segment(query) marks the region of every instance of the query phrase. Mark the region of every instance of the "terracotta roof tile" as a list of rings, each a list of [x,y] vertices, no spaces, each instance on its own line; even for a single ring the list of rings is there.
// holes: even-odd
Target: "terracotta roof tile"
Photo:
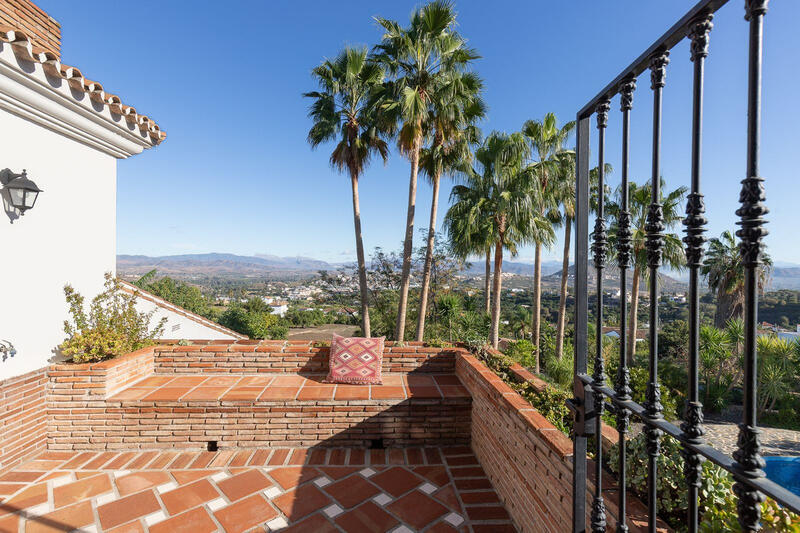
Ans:
[[[116,95],[106,93],[100,83],[85,78],[79,69],[60,62],[58,54],[51,50],[33,45],[29,36],[26,32],[9,26],[0,24],[0,42],[9,43],[15,55],[27,61],[40,63],[48,75],[66,80],[72,89],[86,93],[93,101],[107,106],[113,113],[123,115],[129,123],[136,124],[142,133],[146,133],[155,146],[166,138],[166,133],[159,128],[157,124],[145,115],[139,115],[133,107],[122,104],[120,98]]]

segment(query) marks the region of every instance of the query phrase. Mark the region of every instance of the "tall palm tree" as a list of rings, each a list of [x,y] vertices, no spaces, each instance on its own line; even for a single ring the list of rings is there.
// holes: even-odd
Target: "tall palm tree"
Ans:
[[[446,225],[450,251],[456,257],[465,261],[470,257],[476,255],[483,257],[485,261],[484,292],[484,311],[487,316],[491,313],[491,276],[492,252],[494,245],[493,227],[489,219],[477,220],[472,226],[465,228],[459,228],[459,231],[450,231],[454,229]]]
[[[454,174],[470,163],[472,153],[469,145],[480,142],[480,132],[475,123],[485,116],[485,105],[480,97],[483,84],[479,77],[473,73],[454,72],[444,76],[445,84],[442,89],[436,92],[431,101],[431,111],[432,139],[431,146],[420,150],[420,170],[432,182],[433,192],[425,258],[423,269],[417,329],[417,341],[423,341],[434,246],[440,181],[443,174]]]
[[[373,155],[377,154],[386,162],[390,149],[383,137],[391,133],[393,125],[390,121],[384,120],[375,102],[374,95],[384,80],[384,70],[368,60],[367,48],[354,48],[346,47],[334,60],[326,60],[312,71],[312,75],[319,84],[320,90],[305,93],[304,96],[313,99],[308,116],[314,121],[306,139],[313,148],[329,141],[337,141],[330,158],[330,164],[340,172],[347,171],[351,179],[352,197],[361,305],[362,334],[367,337],[371,336],[366,269],[362,235],[358,185],[360,177]]]
[[[555,182],[556,192],[561,208],[559,223],[564,226],[564,242],[560,286],[560,293],[556,341],[556,358],[560,360],[563,356],[563,348],[566,324],[566,310],[571,240],[571,232],[575,214],[575,151],[564,150],[557,155],[558,170]],[[596,197],[599,178],[598,166],[590,170],[590,186],[592,190],[592,198]],[[605,175],[611,174],[613,168],[611,164],[605,163]],[[594,201],[589,209],[593,212],[597,209]]]
[[[743,314],[744,296],[744,270],[739,249],[739,244],[731,231],[726,230],[717,238],[710,239],[706,257],[701,272],[707,279],[709,289],[715,292],[717,297],[717,305],[715,313],[715,327],[724,328],[729,319],[741,319]],[[760,290],[765,285],[769,277],[772,262],[768,255],[764,254],[763,265],[759,270],[758,281]]]
[[[570,121],[559,128],[556,116],[552,113],[547,113],[542,120],[527,120],[523,126],[522,132],[526,136],[537,159],[533,164],[536,176],[536,185],[539,190],[536,196],[539,200],[535,208],[538,215],[544,217],[547,212],[557,209],[557,195],[553,194],[551,181],[556,178],[559,166],[556,157],[563,149],[564,144],[574,130],[576,122]],[[536,372],[540,372],[539,350],[541,311],[541,256],[542,246],[550,246],[555,238],[551,226],[547,232],[546,227],[530,236],[535,244],[532,322],[532,342],[535,350]]]
[[[628,354],[631,364],[635,355],[636,335],[638,320],[639,286],[643,278],[647,282],[648,272],[645,228],[648,208],[651,202],[651,187],[650,183],[640,186],[631,181],[629,185],[629,209],[631,216],[633,273],[632,277],[631,302],[628,341]],[[665,234],[662,261],[665,266],[674,269],[681,269],[685,264],[685,257],[680,236],[669,232],[682,221],[682,203],[687,187],[680,187],[664,195],[664,183],[662,178],[660,202],[663,206],[664,228]],[[620,211],[619,202],[613,201],[608,204],[608,212],[614,220],[610,233],[609,253],[614,257],[616,249],[617,218]]]
[[[404,29],[397,22],[377,17],[375,21],[386,30],[380,44],[375,47],[375,58],[393,77],[393,81],[387,85],[387,90],[393,97],[393,102],[386,107],[396,113],[401,124],[398,136],[398,146],[401,152],[409,157],[411,166],[406,227],[404,239],[402,272],[396,329],[396,341],[404,341],[406,315],[410,281],[416,195],[419,160],[424,138],[431,130],[432,101],[437,100],[437,92],[447,86],[447,77],[453,72],[463,72],[478,55],[466,46],[466,41],[455,31],[456,15],[453,4],[447,0],[435,0],[412,13],[410,25]]]
[[[473,235],[483,221],[489,221],[494,244],[494,272],[492,294],[490,344],[497,349],[499,337],[500,303],[503,251],[508,250],[515,255],[517,243],[523,243],[535,218],[532,208],[534,203],[530,193],[534,175],[523,165],[530,149],[521,133],[506,134],[494,132],[485,139],[483,145],[474,153],[478,167],[463,173],[463,184],[456,185],[451,192],[452,204],[445,218],[445,225],[450,235]]]

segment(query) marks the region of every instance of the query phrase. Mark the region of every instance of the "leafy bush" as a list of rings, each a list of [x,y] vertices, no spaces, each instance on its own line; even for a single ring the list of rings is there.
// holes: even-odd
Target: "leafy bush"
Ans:
[[[548,387],[542,391],[538,391],[529,383],[518,383],[510,376],[509,369],[516,361],[505,355],[484,351],[479,355],[491,369],[532,405],[541,414],[557,428],[568,435],[572,428],[572,415],[567,406],[566,400],[572,396],[567,392],[553,387]]]
[[[64,322],[64,330],[68,337],[60,346],[61,351],[75,362],[101,361],[131,352],[153,344],[155,339],[162,335],[167,318],[162,318],[151,331],[150,324],[155,310],[148,313],[138,312],[135,307],[137,299],[136,294],[128,294],[121,289],[121,283],[109,273],[105,273],[104,291],[93,298],[87,315],[84,305],[85,298],[70,285],[63,287],[71,319]]]
[[[534,349],[532,342],[526,339],[509,342],[508,346],[503,353],[524,367],[530,367],[535,364]]]
[[[288,334],[288,328],[277,315],[271,314],[271,309],[262,300],[252,299],[242,304],[236,304],[231,306],[220,316],[219,323],[228,328],[248,336],[253,339],[285,339]]]
[[[706,460],[702,468],[702,484],[699,491],[700,496],[701,532],[708,533],[726,531],[741,531],[737,521],[736,500],[732,490],[733,479],[726,471]],[[684,463],[679,442],[668,435],[661,440],[661,453],[657,458],[658,478],[658,496],[657,507],[659,516],[678,529],[684,523],[688,505],[686,497],[687,487],[683,471]],[[645,434],[641,433],[627,442],[627,458],[626,467],[628,487],[642,496],[647,494],[647,471],[648,459]],[[800,532],[800,516],[779,507],[774,500],[767,499],[762,505],[762,522],[766,531]],[[619,448],[615,443],[609,453],[608,464],[612,471],[618,474]]]
[[[512,383],[511,386],[515,390],[528,401],[535,409],[558,429],[564,433],[569,435],[573,426],[573,418],[572,414],[567,406],[566,401],[572,396],[566,392],[552,387],[547,387],[543,390],[539,391],[535,390],[529,383]]]
[[[544,363],[546,373],[555,383],[564,388],[568,388],[572,383],[574,370],[573,366],[574,360],[574,354],[570,351],[566,351],[560,360],[554,356],[547,358]]]
[[[289,308],[284,317],[287,322],[292,326],[309,327],[319,326],[328,322],[329,318],[323,311],[318,309],[310,310],[303,310],[296,308]]]
[[[216,313],[211,307],[212,302],[206,297],[198,287],[186,283],[169,277],[156,278],[157,270],[151,270],[133,284],[138,287],[182,308],[212,320],[216,320]]]

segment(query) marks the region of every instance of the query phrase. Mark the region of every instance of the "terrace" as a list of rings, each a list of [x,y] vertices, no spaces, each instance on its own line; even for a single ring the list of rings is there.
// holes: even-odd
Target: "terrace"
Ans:
[[[13,308],[3,319],[22,337],[20,358],[9,360],[11,377],[0,382],[0,530],[4,532],[77,531],[96,532],[327,531],[522,532],[585,530],[651,531],[668,529],[657,518],[659,456],[664,435],[679,440],[687,460],[687,529],[698,531],[702,458],[734,476],[740,525],[747,531],[760,530],[761,501],[764,495],[798,512],[800,499],[764,476],[756,417],[758,272],[766,210],[758,171],[762,41],[766,0],[744,2],[749,26],[747,164],[739,212],[746,283],[744,411],[737,448],[732,457],[706,444],[698,386],[698,284],[706,223],[700,183],[704,64],[712,16],[727,0],[702,0],[577,113],[575,323],[574,430],[570,440],[478,356],[461,347],[441,348],[418,343],[388,344],[383,362],[384,384],[367,386],[324,384],[329,349],[311,342],[262,341],[166,343],[100,363],[42,365],[62,332],[40,331],[40,323],[58,324],[61,301],[29,300],[28,270],[45,262],[35,257],[10,263],[10,301],[28,301],[38,320]],[[649,279],[658,280],[662,249],[660,187],[661,102],[669,51],[688,36],[692,42],[692,190],[688,207],[686,249],[691,268],[688,409],[680,427],[662,418],[658,379],[658,283],[650,285],[647,403],[635,403],[628,391],[624,328],[621,333],[620,370],[613,390],[606,381],[601,341],[596,342],[592,376],[588,375],[590,166],[590,119],[597,118],[598,208],[592,250],[597,271],[596,332],[604,332],[602,270],[607,267],[604,204],[605,135],[612,98],[620,97],[623,160],[621,190],[627,191],[631,117],[635,81],[650,69],[653,111],[653,196],[646,229]],[[166,137],[156,124],[73,68],[60,64],[57,50],[40,50],[23,31],[1,29],[0,60],[19,86],[9,83],[22,105],[7,117],[8,153],[37,161],[41,174],[65,176],[73,195],[95,187],[87,168],[103,168],[102,176],[114,178],[106,157],[124,158],[158,144]],[[75,233],[113,258],[113,217],[76,219],[53,210],[51,224],[20,226],[8,248],[18,250],[40,241],[54,255],[85,258],[60,264],[57,285],[72,277],[91,288],[90,278],[111,269],[100,261],[87,271],[94,249],[55,248],[54,244],[73,243]],[[627,490],[625,453],[631,416],[643,425],[648,447],[647,508]],[[42,158],[62,135],[82,143],[80,159]],[[603,469],[605,454],[612,442],[620,444],[620,485]],[[620,302],[625,302],[630,242],[619,240]],[[23,1],[46,31],[42,43],[61,43],[58,25]],[[548,385],[517,365],[505,377],[541,390]],[[616,414],[619,433],[601,422],[605,408]],[[22,119],[42,126],[33,136],[19,125]],[[78,199],[63,189],[59,200],[68,207]],[[3,345],[3,360],[17,353],[12,345]],[[621,218],[618,236],[629,230]],[[113,188],[104,195],[113,206]]]
[[[572,443],[482,362],[463,348],[436,348],[413,342],[399,347],[389,342],[383,359],[384,385],[354,386],[321,383],[329,348],[302,341],[241,341],[222,344],[197,341],[188,346],[168,345],[152,347],[104,363],[51,365],[46,376],[30,376],[4,391],[12,409],[29,413],[21,403],[39,397],[46,405],[47,419],[8,419],[1,449],[24,448],[25,461],[4,465],[0,480],[0,531],[273,531],[444,531],[483,532],[567,530],[571,501]],[[634,532],[643,524],[644,507],[632,498],[629,524]],[[47,449],[29,454],[32,445]]]

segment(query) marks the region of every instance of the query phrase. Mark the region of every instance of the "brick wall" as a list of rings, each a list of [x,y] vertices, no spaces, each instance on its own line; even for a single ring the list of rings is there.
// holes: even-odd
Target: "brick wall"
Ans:
[[[289,372],[316,373],[327,373],[330,347],[322,347],[308,341],[267,341],[241,341],[226,343],[215,342],[211,344],[196,342],[189,346],[170,345],[155,347],[155,373],[234,373],[239,374]],[[403,346],[397,346],[392,342],[387,342],[385,349],[382,371],[388,373],[424,372],[454,373],[456,354],[465,351],[459,348],[445,349],[425,346],[421,343],[407,343]]]
[[[47,381],[46,367],[38,370],[0,382],[0,473],[25,459],[36,455],[45,449],[47,432],[46,388]]]
[[[521,532],[571,531],[573,443],[491,370],[472,355],[463,355],[457,359],[456,374],[472,395],[471,445],[497,492]],[[646,509],[640,500],[628,495],[628,524],[631,532],[646,532]],[[610,475],[606,474],[603,493],[606,504],[608,523],[612,531],[616,525],[617,492]],[[667,531],[666,525],[660,522],[659,531]],[[593,489],[591,480],[588,484],[590,493]]]
[[[514,363],[509,369],[509,376],[518,383],[526,382],[530,384],[535,391],[539,392],[551,386],[546,382],[535,375],[517,363]],[[615,428],[603,423],[601,428],[603,447],[604,451],[608,452],[613,445],[619,442],[619,434]]]
[[[279,447],[346,446],[368,447],[373,439],[384,439],[385,446],[410,446],[468,444],[470,436],[470,402],[467,397],[442,400],[298,401],[113,401],[95,405],[89,400],[83,408],[66,407],[57,401],[51,404],[52,417],[49,448],[56,450],[98,450],[151,448],[204,448],[209,441],[216,441],[220,447]]]
[[[48,374],[50,379],[49,392],[51,402],[56,401],[60,406],[71,405],[78,407],[87,401],[97,401],[102,400],[129,386],[130,384],[154,373],[154,348],[149,347],[109,360],[97,363],[73,364],[57,364],[50,367]]]
[[[60,24],[32,2],[28,0],[0,0],[0,25],[8,26],[25,32],[34,45],[48,49],[60,57],[61,39],[61,33]]]
[[[436,399],[414,398],[404,400],[292,401],[108,400],[112,395],[133,382],[153,373],[185,373],[220,372],[242,374],[266,372],[324,371],[328,348],[314,348],[310,342],[245,342],[153,347],[101,363],[55,365],[50,369],[49,424],[48,448],[61,450],[161,448],[165,447],[202,448],[209,441],[216,441],[220,447],[242,447],[369,446],[373,439],[383,439],[385,446],[411,446],[468,444],[470,437],[470,397],[459,397]],[[386,371],[427,371],[453,368],[457,350],[433,349],[419,345],[387,349]]]

